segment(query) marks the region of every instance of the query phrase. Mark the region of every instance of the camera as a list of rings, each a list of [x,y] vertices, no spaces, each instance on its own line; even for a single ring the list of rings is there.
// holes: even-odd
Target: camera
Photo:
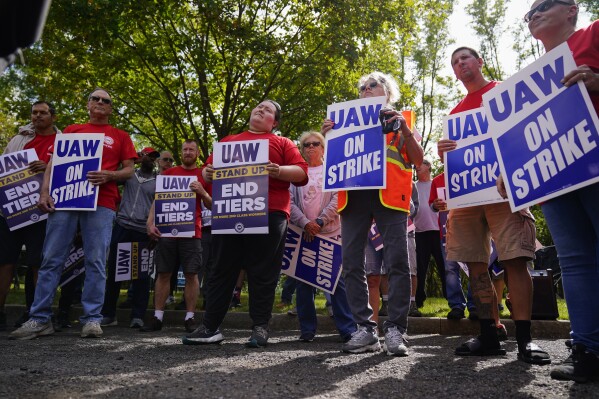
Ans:
[[[387,122],[395,115],[387,115],[386,112],[393,111],[390,109],[381,109],[379,115],[379,119],[381,123],[382,129],[384,134],[397,131],[401,128],[401,120],[397,119],[392,122]]]

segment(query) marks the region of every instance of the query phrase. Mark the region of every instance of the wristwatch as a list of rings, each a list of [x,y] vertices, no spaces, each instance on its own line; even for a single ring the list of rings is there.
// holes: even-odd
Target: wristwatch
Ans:
[[[320,218],[316,218],[315,221],[318,225],[322,228],[324,224],[323,220]]]

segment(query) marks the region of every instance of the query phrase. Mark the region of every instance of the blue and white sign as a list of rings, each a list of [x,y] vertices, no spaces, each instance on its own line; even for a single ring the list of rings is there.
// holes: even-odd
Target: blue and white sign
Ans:
[[[505,202],[497,192],[496,183],[499,173],[499,165],[493,142],[488,127],[488,121],[483,107],[443,117],[443,138],[457,141],[457,149],[444,153],[445,171],[445,184],[447,188],[447,202],[448,209],[460,208],[501,202]]]
[[[317,234],[311,242],[305,241],[303,237],[303,230],[296,226],[290,224],[288,228],[285,246],[282,269],[282,273],[315,287],[328,293],[334,294],[342,269],[341,264],[342,260],[341,247],[341,242]]]
[[[483,95],[484,106],[489,120],[489,129],[494,133],[493,138],[509,198],[511,209],[515,211],[550,199],[599,181],[599,120],[590,100],[587,89],[581,81],[566,89],[560,80],[576,66],[568,45],[564,43],[547,53],[532,64],[519,72],[503,83]]]
[[[267,169],[269,140],[260,140],[223,142],[214,144],[214,151],[213,155],[215,171],[213,177],[212,234],[268,234],[268,192],[269,178]]]
[[[150,273],[152,269],[154,251],[148,248],[148,242],[127,242],[117,244],[117,251],[115,279],[116,282],[123,281],[146,279],[150,277]]]
[[[197,181],[197,176],[158,175],[156,181],[156,189],[154,207],[154,214],[155,218],[154,223],[161,233],[161,237],[193,237],[195,233],[196,203],[196,194],[189,187],[192,182]]]
[[[0,156],[0,214],[5,218],[10,231],[18,229],[45,219],[47,219],[47,215],[38,209],[39,193],[43,180],[43,172],[34,173],[28,167],[29,163],[38,159],[36,152],[32,149],[20,151]]]
[[[99,188],[91,184],[87,178],[87,173],[93,171],[100,171],[103,150],[104,134],[90,133],[79,133],[56,135],[52,160],[52,165],[50,185],[50,191],[56,210],[67,210],[90,211],[96,210]]]
[[[379,118],[379,113],[386,103],[386,97],[373,97],[329,105],[327,109],[327,117],[335,122],[331,131],[327,133],[324,164],[325,175],[323,191],[351,190],[381,188],[385,188],[386,183],[385,140]]]

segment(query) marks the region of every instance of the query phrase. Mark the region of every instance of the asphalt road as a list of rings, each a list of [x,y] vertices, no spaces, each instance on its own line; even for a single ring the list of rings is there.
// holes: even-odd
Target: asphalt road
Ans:
[[[516,360],[516,344],[514,340],[507,341],[508,356],[492,358],[461,358],[453,356],[453,349],[466,339],[460,336],[416,335],[410,337],[410,355],[404,358],[390,357],[380,353],[349,355],[340,352],[341,344],[336,334],[319,335],[313,343],[298,342],[298,331],[274,332],[266,349],[246,349],[243,345],[251,333],[247,330],[223,330],[226,340],[222,345],[196,346],[182,346],[180,338],[184,333],[182,327],[170,327],[155,333],[143,334],[121,326],[104,328],[104,337],[99,339],[81,339],[78,327],[30,341],[9,341],[7,332],[0,332],[0,398],[264,398],[437,398],[599,398],[599,382],[580,384],[550,380],[550,366],[532,366]],[[551,354],[555,362],[568,356],[563,339],[546,340],[535,341]]]

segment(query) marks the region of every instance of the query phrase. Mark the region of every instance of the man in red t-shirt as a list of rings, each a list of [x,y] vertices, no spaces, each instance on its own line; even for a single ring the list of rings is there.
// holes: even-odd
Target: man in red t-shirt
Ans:
[[[15,265],[18,260],[23,244],[27,250],[25,263],[28,267],[27,274],[31,273],[31,279],[26,277],[26,311],[19,321],[14,324],[18,327],[29,318],[29,309],[33,302],[34,287],[38,270],[41,264],[42,252],[46,229],[46,219],[10,232],[5,219],[0,215],[0,331],[7,329],[6,316],[4,310],[5,301],[10,287]],[[10,140],[3,154],[29,149],[34,149],[39,160],[29,163],[29,169],[33,172],[44,172],[51,155],[49,150],[53,145],[57,133],[61,133],[54,124],[56,120],[55,108],[50,103],[43,101],[38,101],[33,104],[31,110],[31,123],[20,128],[18,134]],[[33,286],[29,283],[30,279],[34,282]]]
[[[49,192],[51,166],[47,168],[40,193],[39,208],[49,213],[46,230],[53,233],[47,235],[43,251],[44,257],[40,268],[34,301],[30,311],[30,319],[10,335],[10,339],[32,339],[38,336],[53,334],[54,330],[50,319],[52,314],[51,307],[69,249],[79,226],[83,240],[83,248],[85,255],[85,279],[81,302],[83,308],[81,337],[99,337],[103,334],[100,324],[102,317],[101,313],[104,297],[106,277],[105,266],[119,195],[116,184],[117,180],[125,181],[133,174],[133,165],[137,155],[131,139],[127,133],[110,125],[109,118],[113,111],[111,95],[103,89],[95,89],[88,97],[87,108],[90,119],[88,123],[67,126],[63,133],[104,133],[103,153],[100,171],[88,172],[86,176],[90,183],[99,187],[98,203],[96,211],[79,211],[61,210],[57,212]]]
[[[195,226],[195,234],[192,238],[186,237],[161,237],[161,233],[155,224],[154,208],[155,202],[152,206],[147,222],[147,232],[151,239],[158,240],[158,244],[155,251],[155,260],[157,276],[155,287],[155,310],[153,319],[139,331],[145,332],[161,331],[166,300],[169,295],[171,276],[179,271],[179,266],[182,266],[185,277],[184,297],[187,311],[184,324],[187,332],[192,332],[196,328],[194,316],[199,290],[198,274],[202,264],[201,224],[202,202],[209,210],[212,205],[212,199],[209,193],[210,189],[209,185],[205,182],[201,172],[197,165],[199,151],[197,143],[193,140],[187,140],[183,143],[181,152],[182,165],[163,170],[162,175],[189,176],[194,176],[198,179],[190,184],[190,189],[196,193]]]
[[[506,272],[512,307],[511,315],[516,327],[516,338],[518,345],[518,359],[533,364],[550,364],[550,356],[532,342],[531,333],[532,289],[532,280],[527,267],[528,262],[534,258],[535,240],[535,232],[534,219],[528,208],[512,213],[508,202],[502,202],[463,208],[451,209],[448,217],[446,239],[447,260],[467,262],[471,287],[479,318],[481,333],[479,337],[471,339],[455,350],[456,355],[467,356],[502,355],[506,353],[498,339],[495,318],[497,311],[497,298],[488,271],[488,261],[491,251],[490,241],[492,236],[495,243],[499,258]],[[482,74],[483,61],[475,50],[467,47],[460,47],[452,53],[451,62],[455,75],[464,85],[468,94],[451,112],[452,114],[481,107],[483,94],[495,87],[500,82],[488,81]],[[439,141],[438,148],[439,155],[443,159],[443,152],[457,148],[457,141],[445,139]]]

